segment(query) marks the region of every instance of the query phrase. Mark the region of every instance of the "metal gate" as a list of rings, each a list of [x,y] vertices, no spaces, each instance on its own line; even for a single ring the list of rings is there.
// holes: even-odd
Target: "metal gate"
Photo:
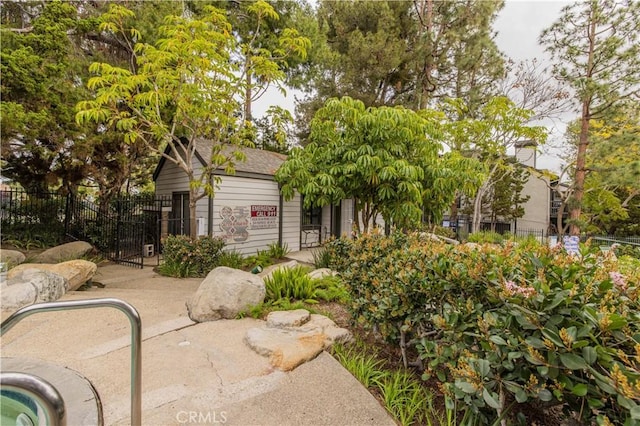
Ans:
[[[66,234],[74,238],[86,240],[96,247],[105,257],[117,263],[143,268],[145,257],[151,254],[155,254],[159,246],[157,224],[161,214],[162,206],[171,202],[170,198],[145,196],[130,196],[117,198],[101,209],[96,205],[85,198],[73,196],[69,198],[65,224]],[[146,250],[151,246],[154,250]]]

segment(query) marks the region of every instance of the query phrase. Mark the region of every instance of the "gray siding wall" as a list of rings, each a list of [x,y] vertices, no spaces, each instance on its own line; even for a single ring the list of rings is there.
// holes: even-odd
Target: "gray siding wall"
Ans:
[[[235,250],[246,256],[256,254],[257,250],[267,249],[269,244],[278,243],[279,233],[279,218],[280,214],[278,185],[275,181],[229,176],[223,176],[213,202],[213,235],[226,239],[226,250]],[[261,218],[263,228],[259,225],[252,225],[257,218],[251,218],[251,212],[252,206],[267,206],[276,208],[277,216]]]
[[[333,205],[323,206],[322,211],[321,221],[322,231],[322,240],[323,242],[330,237],[331,233],[331,212]]]
[[[283,244],[287,244],[289,251],[296,251],[300,250],[301,220],[301,196],[297,193],[292,200],[283,202],[283,232],[282,234]]]
[[[517,220],[517,229],[542,229],[546,232],[549,224],[550,206],[550,190],[547,184],[548,178],[532,171],[530,176],[522,191],[523,196],[530,196],[528,202],[523,206],[525,212],[523,217]]]
[[[351,237],[351,233],[353,225],[354,211],[354,199],[347,199],[342,201],[341,216],[341,236],[347,235],[345,236]]]
[[[287,243],[289,250],[296,251],[300,249],[300,195],[290,201],[282,203],[284,211],[280,211],[278,186],[276,181],[232,176],[224,176],[216,188],[213,203],[212,236],[226,237],[227,243],[225,250],[236,250],[246,256],[255,254],[257,250],[267,249],[269,244],[278,242],[279,238],[280,215],[283,215],[283,243]],[[190,184],[184,171],[170,161],[166,161],[156,181],[156,194],[170,196],[175,192],[187,192]],[[202,227],[205,235],[209,233],[208,214],[209,198],[205,197],[197,202],[196,216]],[[251,219],[251,206],[268,206],[276,208],[277,216],[273,218]],[[225,214],[222,210],[225,206],[230,208],[234,218],[227,217],[227,222],[223,223]],[[256,229],[252,229],[251,224],[262,220],[262,225],[256,225]],[[236,219],[234,226],[230,226],[231,219]],[[235,235],[230,233],[236,231]]]
[[[166,161],[163,166],[159,175],[155,183],[155,194],[161,196],[170,196],[175,192],[187,192],[189,189],[189,181],[185,172],[175,164],[170,161]],[[196,217],[198,221],[202,222],[205,236],[208,229],[208,196],[197,201],[196,210]],[[201,166],[196,168],[196,176],[200,175]],[[201,164],[197,163],[198,166]]]

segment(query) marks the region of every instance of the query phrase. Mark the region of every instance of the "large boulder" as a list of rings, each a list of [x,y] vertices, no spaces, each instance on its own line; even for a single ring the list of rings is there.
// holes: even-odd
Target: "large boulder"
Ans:
[[[35,264],[29,263],[20,265],[12,269],[8,273],[8,278],[13,278],[27,269],[38,269],[53,272],[66,278],[68,282],[68,287],[67,291],[74,291],[89,281],[94,277],[97,270],[97,265],[89,261],[78,259],[80,260],[72,260],[55,264]]]
[[[50,271],[46,271],[38,269],[28,268],[22,270],[7,281],[1,292],[1,305],[3,310],[14,310],[35,303],[54,301],[64,295],[67,289],[67,280],[62,276]]]
[[[63,244],[49,249],[36,256],[34,260],[37,263],[44,263],[53,264],[75,259],[79,259],[93,250],[92,245],[86,242],[79,241]]]
[[[0,262],[8,263],[10,267],[23,263],[26,259],[25,255],[22,252],[14,250],[8,250],[0,249]]]
[[[264,282],[259,276],[247,272],[226,267],[217,267],[209,273],[200,285],[196,292],[186,303],[189,316],[193,321],[202,322],[223,319],[233,319],[241,312],[248,310],[252,306],[263,303],[266,293]]]
[[[292,311],[277,311],[269,313],[265,326],[260,328],[253,328],[248,330],[244,339],[245,343],[258,354],[269,357],[271,365],[283,371],[288,371],[314,358],[321,352],[335,343],[343,343],[351,340],[351,333],[347,330],[339,327],[330,319],[321,315],[311,314],[306,310],[301,309]]]

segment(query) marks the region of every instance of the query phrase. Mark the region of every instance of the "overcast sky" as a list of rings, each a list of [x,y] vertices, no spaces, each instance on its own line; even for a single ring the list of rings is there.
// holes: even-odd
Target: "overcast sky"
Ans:
[[[500,50],[516,62],[524,60],[531,60],[535,58],[544,63],[549,61],[549,57],[538,43],[538,39],[543,29],[548,27],[559,18],[562,7],[572,2],[567,1],[519,0],[506,0],[505,6],[501,11],[494,25],[494,29],[497,31],[496,42]],[[289,92],[286,99],[275,90],[271,90],[254,105],[254,116],[262,116],[269,105],[277,104],[287,108],[294,112],[293,93]],[[552,155],[547,154],[539,156],[538,168],[546,168],[558,171],[559,167],[559,160]],[[562,137],[564,130],[562,123],[557,123],[561,129],[555,129],[551,135],[550,142],[552,143]]]

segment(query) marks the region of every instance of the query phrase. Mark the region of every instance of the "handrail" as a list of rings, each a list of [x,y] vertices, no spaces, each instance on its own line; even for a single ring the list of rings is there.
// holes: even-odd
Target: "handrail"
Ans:
[[[17,311],[0,324],[0,338],[20,321],[26,317],[39,312],[45,312],[106,307],[111,307],[122,311],[129,319],[131,326],[131,425],[136,426],[141,425],[141,320],[139,314],[135,308],[127,302],[113,298],[98,298],[92,299],[63,301],[47,302],[30,305],[22,308]]]
[[[0,375],[0,386],[4,389],[26,395],[43,408],[46,420],[45,424],[53,426],[66,426],[66,412],[63,398],[60,394],[49,382],[37,376],[18,372],[2,372]]]

